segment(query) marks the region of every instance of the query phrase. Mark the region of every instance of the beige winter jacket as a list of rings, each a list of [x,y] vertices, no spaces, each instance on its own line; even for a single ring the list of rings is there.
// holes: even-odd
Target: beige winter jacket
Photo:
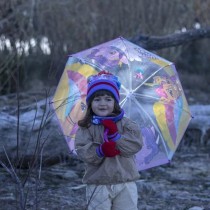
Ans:
[[[103,137],[104,127],[101,125],[92,125],[88,128],[79,128],[76,135],[75,144],[77,153],[80,159],[85,162],[86,168],[85,174],[83,178],[83,182],[89,184],[97,184],[101,185],[106,184],[114,184],[132,181],[139,179],[139,173],[136,168],[134,158],[134,154],[140,150],[142,146],[142,137],[140,133],[140,130],[137,124],[129,119],[124,117],[123,119],[117,122],[118,130],[122,137],[117,141],[117,147],[121,152],[121,154],[114,157],[105,157],[101,158],[97,156],[96,152],[96,148],[103,142]]]

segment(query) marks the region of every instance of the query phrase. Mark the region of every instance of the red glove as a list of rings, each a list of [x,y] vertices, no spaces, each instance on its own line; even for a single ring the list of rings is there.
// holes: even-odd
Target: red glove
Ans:
[[[106,119],[108,120],[103,120],[102,123],[105,129],[109,129],[108,130],[107,136],[109,140],[113,141],[117,141],[121,136],[118,132],[118,129],[116,123],[111,120],[110,120]]]
[[[97,155],[100,157],[115,157],[115,156],[120,154],[120,151],[116,149],[116,143],[112,141],[108,142],[105,142],[99,146],[96,150]]]

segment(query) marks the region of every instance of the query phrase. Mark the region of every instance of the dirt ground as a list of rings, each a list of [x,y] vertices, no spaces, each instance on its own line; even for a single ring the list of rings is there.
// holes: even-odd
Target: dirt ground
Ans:
[[[193,207],[197,207],[197,210],[201,209],[210,210],[210,198],[209,194],[210,190],[210,157],[209,153],[210,149],[210,144],[205,147],[198,148],[195,146],[188,147],[181,145],[170,164],[161,166],[141,172],[141,177],[137,182],[139,197],[139,202],[138,206],[140,210],[182,210],[189,209]],[[85,193],[85,187],[82,183],[83,167],[83,163],[77,160],[72,160],[49,167],[43,168],[41,180],[39,184],[38,195],[38,209],[43,210],[82,210],[86,208]],[[0,196],[0,209],[3,210],[7,209],[10,210],[16,209],[16,205],[14,191],[14,184],[9,182],[8,174],[0,168],[1,177]],[[35,180],[31,179],[31,182],[29,186],[29,201],[34,195]],[[27,209],[35,209],[35,205],[32,198],[27,207]]]

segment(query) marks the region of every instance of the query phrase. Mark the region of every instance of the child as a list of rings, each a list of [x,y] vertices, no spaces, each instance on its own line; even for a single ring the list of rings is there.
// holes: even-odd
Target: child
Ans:
[[[87,184],[86,194],[88,202],[88,210],[138,210],[137,205],[138,195],[135,180],[139,179],[139,174],[135,166],[134,155],[142,148],[142,139],[138,125],[134,122],[124,116],[124,111],[120,108],[119,103],[120,98],[119,95],[120,83],[117,77],[109,73],[102,71],[97,75],[89,77],[86,103],[87,101],[87,111],[85,117],[78,122],[79,128],[77,132],[75,140],[76,150],[79,157],[86,164],[86,171],[82,181]]]

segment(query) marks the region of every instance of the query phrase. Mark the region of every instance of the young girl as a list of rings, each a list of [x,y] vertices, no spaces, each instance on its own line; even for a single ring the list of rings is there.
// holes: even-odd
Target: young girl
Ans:
[[[135,166],[134,155],[142,148],[142,139],[138,125],[134,122],[124,116],[124,111],[120,108],[119,103],[120,98],[119,95],[120,83],[117,77],[109,73],[103,71],[98,74],[89,78],[86,102],[87,102],[87,111],[85,117],[78,122],[79,128],[76,135],[75,143],[78,156],[85,163],[86,171],[82,181],[87,184],[86,194],[88,203],[88,210],[138,210],[137,205],[138,195],[135,180],[139,179],[139,174]]]

